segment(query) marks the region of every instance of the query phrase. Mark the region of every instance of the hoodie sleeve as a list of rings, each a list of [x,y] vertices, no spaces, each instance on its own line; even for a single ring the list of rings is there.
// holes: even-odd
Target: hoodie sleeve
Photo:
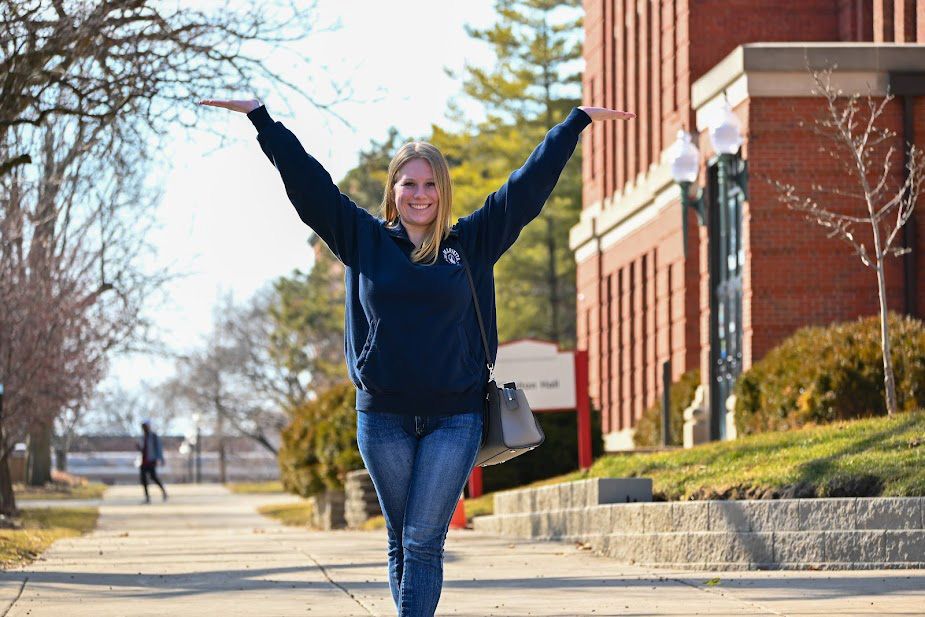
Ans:
[[[578,142],[580,133],[591,121],[590,116],[575,107],[564,121],[550,129],[543,140],[535,149],[522,167],[513,172],[504,185],[488,197],[482,207],[458,222],[461,233],[469,235],[471,243],[485,252],[489,264],[494,264],[515,241],[523,228],[538,215],[549,197]]]
[[[302,221],[318,235],[341,261],[349,266],[356,262],[358,244],[358,232],[365,219],[373,220],[372,216],[339,191],[329,174],[319,162],[306,152],[294,134],[278,121],[274,122],[263,105],[247,114],[258,131],[257,139],[263,151],[280,174],[288,197]]]

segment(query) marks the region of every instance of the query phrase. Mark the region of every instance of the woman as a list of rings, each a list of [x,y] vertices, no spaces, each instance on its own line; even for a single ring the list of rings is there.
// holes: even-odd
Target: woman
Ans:
[[[302,148],[296,137],[279,122],[274,122],[258,100],[204,100],[204,104],[246,113],[258,132],[258,143],[280,173],[288,196],[302,220],[314,230],[346,266],[346,305],[345,350],[349,375],[356,387],[357,441],[387,522],[389,586],[400,616],[431,616],[437,608],[443,581],[443,549],[449,523],[480,446],[487,366],[463,261],[469,264],[483,315],[494,316],[493,265],[514,242],[524,226],[539,214],[578,142],[580,131],[592,121],[634,118],[633,113],[581,106],[550,131],[522,167],[475,212],[450,225],[452,190],[446,161],[437,148],[421,141],[404,144],[390,163],[382,204],[384,221],[371,215],[340,192],[322,166]],[[496,319],[486,322],[492,363],[497,350]]]

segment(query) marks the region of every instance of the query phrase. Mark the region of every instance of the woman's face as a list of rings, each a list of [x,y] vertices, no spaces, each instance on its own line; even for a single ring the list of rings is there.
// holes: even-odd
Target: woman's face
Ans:
[[[395,201],[402,223],[406,226],[420,227],[425,228],[435,220],[439,203],[439,195],[430,163],[426,159],[415,158],[404,164],[398,171],[393,189]]]

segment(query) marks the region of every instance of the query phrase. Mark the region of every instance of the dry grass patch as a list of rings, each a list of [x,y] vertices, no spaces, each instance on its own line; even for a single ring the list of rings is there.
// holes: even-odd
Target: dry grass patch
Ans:
[[[296,503],[278,504],[271,504],[259,507],[258,512],[263,515],[277,520],[285,525],[296,526],[311,527],[313,508],[311,503],[307,501],[301,501]]]
[[[225,487],[229,489],[232,493],[243,494],[257,494],[280,493],[286,493],[285,489],[280,481],[268,481],[264,482],[250,482],[226,483]]]
[[[54,499],[100,499],[108,487],[104,484],[96,482],[72,486],[66,484],[52,483],[39,487],[35,487],[18,484],[14,485],[14,493],[17,500]]]
[[[91,531],[95,528],[98,517],[98,509],[94,507],[71,508],[67,507],[24,509],[17,522],[22,527],[18,529],[0,529],[0,567],[7,568],[27,564],[40,555],[57,539],[79,536]]]

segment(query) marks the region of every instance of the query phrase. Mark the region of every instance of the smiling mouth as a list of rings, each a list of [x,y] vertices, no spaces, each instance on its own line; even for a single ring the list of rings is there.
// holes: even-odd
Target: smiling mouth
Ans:
[[[409,204],[411,203],[407,204],[413,209],[418,210],[422,210],[428,208],[432,204]]]

